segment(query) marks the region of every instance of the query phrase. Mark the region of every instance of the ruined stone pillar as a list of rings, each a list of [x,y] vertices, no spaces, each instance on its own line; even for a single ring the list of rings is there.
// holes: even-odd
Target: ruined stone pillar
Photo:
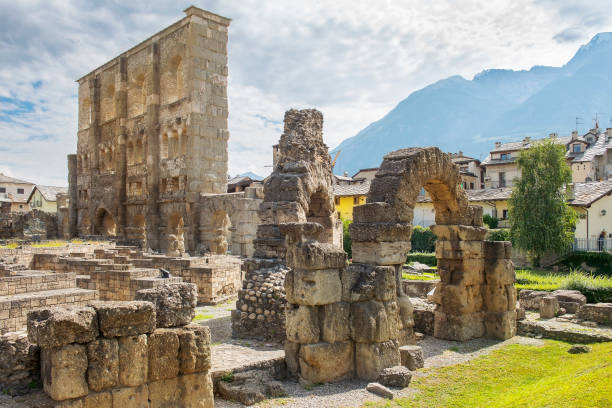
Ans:
[[[159,111],[160,97],[159,44],[155,41],[149,48],[149,56],[150,64],[146,76],[147,90],[145,119],[147,136],[146,141],[147,189],[146,206],[147,210],[146,217],[147,241],[150,247],[154,249],[161,249],[160,240],[160,220],[158,200],[159,200],[159,170],[160,154],[159,148],[160,140]]]
[[[119,124],[118,128],[119,130],[117,149],[117,153],[115,159],[115,167],[116,176],[114,180],[114,186],[115,190],[118,194],[117,219],[117,228],[116,235],[127,240],[126,231],[128,224],[126,217],[126,211],[125,204],[127,197],[127,154],[126,150],[127,132],[126,124],[128,111],[127,106],[127,88],[128,84],[127,67],[127,57],[121,57],[119,61],[119,79],[115,94],[115,106],[116,118]]]
[[[78,196],[77,173],[77,154],[71,154],[67,156],[68,166],[69,199],[69,237],[64,238],[70,238],[78,236]]]

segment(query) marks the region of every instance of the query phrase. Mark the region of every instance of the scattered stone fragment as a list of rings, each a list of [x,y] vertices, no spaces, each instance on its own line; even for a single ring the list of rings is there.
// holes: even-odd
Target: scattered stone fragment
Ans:
[[[393,367],[385,368],[379,376],[377,382],[385,386],[394,387],[404,388],[408,386],[412,378],[412,374],[410,370],[404,366],[397,366]]]
[[[568,353],[572,354],[589,353],[591,350],[591,348],[585,345],[579,344],[574,344],[568,351]]]
[[[557,314],[559,310],[559,307],[557,298],[553,296],[545,296],[540,299],[540,317],[547,319],[554,318]]]
[[[416,332],[414,333],[415,341],[419,342],[423,340],[425,337],[424,333]]]
[[[378,383],[374,382],[375,383],[370,383],[366,386],[366,390],[381,397],[389,399],[393,399],[394,398],[394,394],[391,390],[384,386]]]
[[[401,362],[402,365],[413,371],[424,367],[424,358],[421,346],[407,345],[399,348],[400,352]]]

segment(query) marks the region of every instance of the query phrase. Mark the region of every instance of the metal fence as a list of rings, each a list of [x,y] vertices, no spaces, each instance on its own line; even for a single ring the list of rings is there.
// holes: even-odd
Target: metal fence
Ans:
[[[608,251],[612,250],[612,238],[607,238],[603,239],[597,238],[575,238],[573,246],[573,251],[588,251],[599,252]]]

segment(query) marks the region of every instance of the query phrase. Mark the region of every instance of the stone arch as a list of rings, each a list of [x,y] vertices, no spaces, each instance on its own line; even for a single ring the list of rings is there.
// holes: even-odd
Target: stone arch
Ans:
[[[185,251],[184,228],[184,220],[182,214],[175,212],[169,215],[167,227],[167,233],[168,243],[167,252],[169,256],[181,256]]]
[[[355,207],[353,223],[350,228],[354,264],[363,264],[394,267],[400,305],[409,301],[401,291],[401,271],[410,247],[413,211],[420,189],[424,187],[431,197],[435,210],[436,225],[431,228],[438,238],[436,245],[436,254],[441,282],[436,286],[433,297],[436,303],[434,326],[434,337],[461,341],[484,336],[505,339],[513,336],[516,329],[514,271],[510,256],[509,243],[483,241],[487,231],[482,226],[482,208],[468,205],[467,195],[460,186],[461,182],[459,171],[449,156],[435,147],[402,149],[386,155],[371,185],[366,204]],[[411,311],[401,314],[404,322],[412,320]]]
[[[97,210],[95,220],[95,234],[105,236],[116,236],[116,232],[117,226],[114,218],[110,212],[103,207],[102,207]]]

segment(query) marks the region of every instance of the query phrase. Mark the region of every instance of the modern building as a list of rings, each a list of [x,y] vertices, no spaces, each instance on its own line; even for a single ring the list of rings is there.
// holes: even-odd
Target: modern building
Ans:
[[[355,178],[351,178],[346,174],[342,176],[334,175],[333,186],[334,190],[335,206],[336,211],[340,219],[345,220],[353,220],[353,207],[357,205],[365,204],[370,185],[371,180],[365,177]]]
[[[575,234],[575,249],[584,250],[599,250],[601,242],[600,237],[603,237],[603,249],[608,250],[612,249],[612,180],[580,183],[574,183],[568,187],[569,204],[576,210],[578,217]]]
[[[589,130],[584,136],[578,136],[578,132],[573,132],[568,145],[566,156],[567,161],[572,170],[572,178],[574,183],[606,180],[612,178],[612,128],[608,128],[604,133],[598,128]]]
[[[68,193],[68,187],[60,187],[36,185],[30,194],[27,200],[27,203],[32,210],[35,209],[47,212],[54,213],[58,211],[57,196],[59,195]]]
[[[457,152],[459,153],[449,153],[450,156],[453,163],[459,167],[460,174],[462,181],[462,187],[466,190],[476,190],[484,188],[484,172],[481,166],[481,162],[477,159],[464,155],[462,151]]]
[[[35,184],[30,182],[7,176],[0,172],[0,197],[11,201],[10,212],[26,212],[30,209],[27,203],[28,198],[33,189]]]

